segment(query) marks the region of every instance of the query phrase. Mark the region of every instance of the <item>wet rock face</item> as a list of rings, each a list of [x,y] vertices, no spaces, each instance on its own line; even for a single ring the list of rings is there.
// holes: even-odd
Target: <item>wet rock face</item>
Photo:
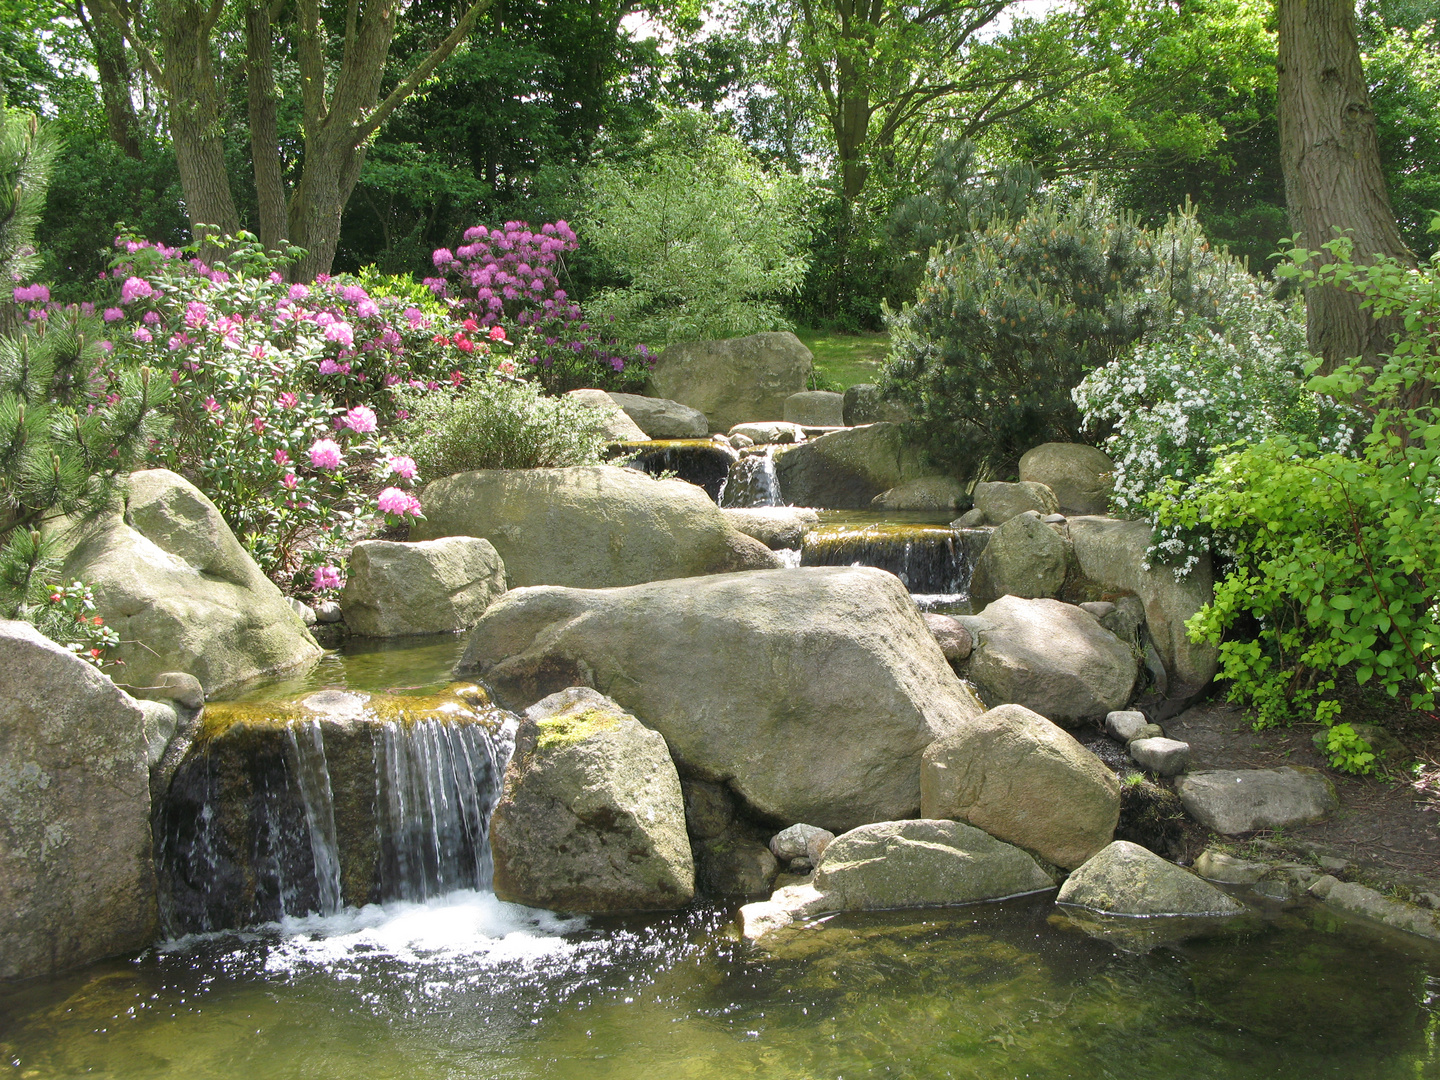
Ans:
[[[156,919],[150,829],[150,812],[145,715],[140,705],[95,669],[22,622],[0,621],[0,814],[0,980],[47,974],[141,947],[152,940]]]
[[[1243,906],[1209,883],[1138,845],[1117,840],[1072,873],[1060,890],[1058,902],[1110,914],[1140,916],[1169,915],[1225,915],[1241,913]]]
[[[176,769],[156,818],[162,912],[173,933],[248,926],[290,915],[399,898],[421,899],[457,888],[486,886],[489,880],[488,821],[507,753],[502,716],[476,687],[457,686],[445,694],[421,698],[395,698],[331,691],[292,702],[261,706],[209,706],[201,732]]]
[[[844,509],[867,509],[878,495],[928,474],[918,450],[905,443],[901,430],[896,424],[882,423],[831,433],[776,454],[776,471],[784,501],[792,505]]]
[[[491,839],[495,862],[495,892],[503,900],[551,909],[586,913],[676,909],[687,903],[695,893],[695,875],[680,781],[663,737],[646,727],[610,699],[587,687],[575,687],[547,697],[527,710],[517,736],[515,753],[506,771],[504,794],[494,812]]]

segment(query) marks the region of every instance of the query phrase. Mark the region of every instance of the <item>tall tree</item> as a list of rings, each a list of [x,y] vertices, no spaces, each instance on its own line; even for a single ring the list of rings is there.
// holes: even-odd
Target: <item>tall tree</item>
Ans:
[[[307,255],[295,268],[296,277],[308,279],[331,268],[339,239],[341,215],[359,177],[369,141],[402,103],[412,96],[464,39],[493,0],[473,0],[434,48],[419,56],[382,99],[388,53],[402,5],[393,0],[348,0],[331,8],[318,0],[297,0],[290,6],[274,0],[94,0],[123,34],[166,101],[169,125],[192,228],[208,225],[233,233],[242,225],[228,175],[222,119],[222,96],[216,70],[216,39],[222,19],[230,14],[244,22],[251,145],[258,199],[259,231],[271,243],[283,238],[306,249]],[[274,111],[277,63],[273,46],[281,34],[297,78],[302,109],[303,153],[298,179],[287,192],[280,169],[281,149]]]
[[[1352,0],[1278,0],[1278,103],[1281,156],[1290,218],[1304,248],[1312,250],[1342,234],[1352,240],[1357,261],[1383,256],[1414,264],[1414,257],[1401,238],[1390,203],[1381,162],[1375,115],[1361,62]],[[1358,356],[1372,361],[1386,351],[1398,327],[1387,320],[1377,320],[1361,308],[1358,293],[1322,286],[1307,292],[1307,329],[1310,347],[1328,367]]]

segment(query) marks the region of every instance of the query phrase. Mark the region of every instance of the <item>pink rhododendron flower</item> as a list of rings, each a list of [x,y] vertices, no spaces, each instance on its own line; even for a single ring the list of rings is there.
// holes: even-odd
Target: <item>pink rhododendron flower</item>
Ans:
[[[111,307],[104,310],[102,316],[103,320],[107,323],[119,320],[124,317],[124,313],[122,309],[117,307]]]
[[[103,351],[108,353],[113,351],[114,347],[113,343],[108,340],[102,340],[98,343],[98,347]]]
[[[309,450],[310,461],[314,467],[326,469],[340,467],[343,463],[343,458],[340,446],[334,440],[323,438],[316,441]]]
[[[296,283],[290,286],[288,292],[289,299],[293,301],[298,301],[304,299],[309,296],[310,290],[308,286]]]
[[[362,318],[374,317],[380,315],[380,309],[377,302],[367,297],[356,304],[356,315]]]
[[[507,341],[506,334],[504,327],[499,325],[494,325],[489,331],[488,337],[493,341]]]
[[[276,399],[280,407],[287,410],[294,407],[298,401],[297,395],[292,392],[285,391],[279,394]]]
[[[29,286],[16,286],[13,291],[15,302],[19,304],[30,303],[48,303],[50,299],[50,292],[47,286],[40,284],[33,284]]]
[[[181,332],[172,335],[168,342],[168,349],[171,351],[176,351],[188,345],[194,343],[187,333]]]
[[[253,430],[257,435],[264,432],[266,425],[264,419],[258,416],[252,418],[251,425]]]
[[[191,301],[186,304],[185,323],[190,328],[199,328],[204,326],[208,318],[209,310],[205,303],[198,301]]]
[[[376,414],[369,407],[361,405],[350,409],[346,414],[344,420],[345,425],[355,432],[363,434],[375,431],[377,427],[377,421]]]
[[[146,311],[142,317],[142,323],[149,326],[154,326],[160,323],[161,319],[159,312],[151,311]]]
[[[417,474],[417,465],[410,456],[392,456],[388,461],[387,470],[407,480],[413,480]]]
[[[284,465],[289,463],[289,459],[287,451],[282,448],[277,448],[273,456],[274,460],[277,465]]]
[[[317,591],[339,588],[343,582],[338,568],[329,565],[316,568],[313,577],[313,588]]]
[[[282,479],[282,485],[289,490],[294,490],[298,484],[298,476],[293,472],[287,472]]]
[[[213,413],[219,411],[221,407],[217,401],[213,396],[208,396],[203,403],[203,408],[208,412]]]
[[[412,515],[418,516],[420,512],[420,503],[415,497],[397,487],[389,487],[382,490],[377,497],[377,505],[382,512],[399,516]]]
[[[153,336],[148,329],[142,326],[137,326],[132,331],[132,336],[134,340],[143,344],[149,343],[153,341]]]
[[[154,292],[153,287],[142,278],[131,276],[126,279],[121,288],[120,299],[122,305],[141,299],[147,299],[153,296]]]
[[[516,370],[516,366],[512,359],[506,358],[500,361],[496,366],[496,370],[502,374],[513,375]]]
[[[353,330],[349,324],[342,321],[336,321],[325,327],[324,336],[326,340],[337,342],[347,347],[353,343]]]

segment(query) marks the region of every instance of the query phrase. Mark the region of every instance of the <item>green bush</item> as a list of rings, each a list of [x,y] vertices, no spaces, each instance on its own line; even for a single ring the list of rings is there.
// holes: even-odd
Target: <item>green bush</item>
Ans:
[[[1341,717],[1335,682],[1349,668],[1360,685],[1375,681],[1395,698],[1407,687],[1411,707],[1434,712],[1439,684],[1435,666],[1440,640],[1440,418],[1434,387],[1440,384],[1440,265],[1433,263],[1417,272],[1388,260],[1357,268],[1346,239],[1328,244],[1332,261],[1317,269],[1303,250],[1281,272],[1317,284],[1355,288],[1378,316],[1399,315],[1407,329],[1379,369],[1352,363],[1308,382],[1310,391],[1357,403],[1370,424],[1358,454],[1326,452],[1315,443],[1279,436],[1223,458],[1193,489],[1193,500],[1168,507],[1165,519],[1211,527],[1230,554],[1230,570],[1217,586],[1215,600],[1190,621],[1191,636],[1219,644],[1222,676],[1230,681],[1230,697],[1255,707],[1257,727],[1307,716],[1329,727],[1327,748],[1336,766],[1367,772],[1374,761],[1370,748]]]
[[[909,406],[918,433],[934,460],[963,476],[1009,476],[1023,451],[1045,441],[1081,441],[1081,415],[1070,393],[1089,371],[1120,359],[1148,335],[1190,315],[1212,316],[1232,291],[1244,267],[1210,248],[1192,212],[1184,211],[1158,230],[1147,230],[1091,188],[1072,199],[1053,195],[1018,218],[999,217],[932,253],[914,303],[887,315],[893,346],[882,382],[888,394]]]
[[[547,396],[534,384],[501,376],[478,377],[462,390],[409,395],[405,401],[410,414],[400,433],[402,450],[413,458],[424,477],[438,478],[470,470],[558,467],[599,463],[605,442],[599,412],[571,398]]]
[[[677,117],[633,163],[599,165],[588,174],[592,193],[580,226],[602,260],[626,285],[599,290],[583,305],[590,321],[623,344],[644,343],[657,351],[672,342],[724,338],[789,327],[778,300],[798,290],[807,268],[800,181],[781,172],[767,172],[738,140],[701,126],[690,132]]]

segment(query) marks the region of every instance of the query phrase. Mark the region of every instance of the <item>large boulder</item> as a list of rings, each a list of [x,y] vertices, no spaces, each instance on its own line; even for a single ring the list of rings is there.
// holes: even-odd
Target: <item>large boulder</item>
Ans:
[[[472,627],[494,600],[505,592],[505,567],[494,547],[485,539],[457,536],[435,540],[405,543],[377,540],[363,541],[352,548],[341,602],[347,627],[360,636],[384,637],[457,631]]]
[[[919,812],[919,761],[925,746],[983,711],[955,676],[902,584],[890,573],[863,567],[814,567],[666,581],[612,590],[520,589],[498,601],[475,628],[458,670],[477,674],[511,707],[523,707],[562,686],[584,684],[600,687],[665,738],[683,771],[727,784],[755,810],[782,823],[807,822],[837,833],[863,823],[903,818]]]
[[[860,428],[835,432],[777,453],[775,460],[776,473],[783,498],[788,504],[823,508],[868,509],[876,496],[927,474],[918,450],[906,443],[897,424],[879,423]]]
[[[649,439],[704,439],[711,433],[710,423],[704,413],[672,400],[625,393],[612,392],[609,396],[644,433]]]
[[[901,484],[874,497],[871,503],[871,508],[883,510],[902,510],[953,511],[970,501],[964,484],[950,476],[924,476]]]
[[[803,390],[813,369],[813,356],[792,332],[771,332],[718,341],[687,342],[669,346],[657,357],[646,388],[652,396],[674,400],[706,414],[712,431],[727,432],[736,424],[747,421],[783,420],[786,398]]]
[[[869,824],[840,835],[825,848],[811,885],[792,886],[779,890],[767,901],[745,906],[740,913],[743,935],[751,941],[806,917],[827,912],[955,905],[1013,897],[1052,888],[1055,880],[1027,853],[960,822],[920,819]]]
[[[98,612],[122,640],[114,655],[124,662],[125,682],[142,687],[165,671],[187,671],[199,679],[209,696],[242,682],[315,661],[322,653],[303,621],[239,543],[211,501],[185,479],[166,469],[132,473],[109,509],[83,520],[67,522],[57,529],[57,540],[66,554],[62,574],[65,580],[81,580],[94,584]]]
[[[145,946],[154,936],[157,912],[152,855],[145,715],[140,705],[93,667],[23,623],[0,620],[0,740],[0,979],[37,977]]]
[[[921,817],[965,821],[1002,840],[1020,846],[1065,869],[1076,868],[1111,842],[1120,814],[1120,786],[1114,774],[1095,755],[1050,721],[1020,705],[1001,705],[926,747],[921,772]]]
[[[489,539],[503,560],[511,587],[547,584],[592,587],[625,586],[653,580],[776,566],[776,557],[759,542],[736,531],[702,489],[679,480],[657,480],[633,470],[607,466],[522,470],[487,470],[463,473],[433,482],[422,493],[425,517],[411,525],[411,537],[420,540],[459,535]]]
[[[805,427],[844,427],[843,412],[843,395],[836,391],[803,391],[790,395],[784,403],[784,420]]]
[[[648,436],[607,392],[599,389],[588,388],[569,391],[566,397],[582,404],[595,411],[600,421],[602,435],[608,443],[621,443],[647,440]]]
[[[754,508],[726,508],[723,512],[733,527],[746,535],[756,539],[772,549],[799,549],[805,534],[819,524],[818,513],[813,509],[797,507],[758,507]]]
[[[908,409],[899,402],[887,400],[882,396],[879,385],[866,383],[849,386],[843,393],[842,420],[846,426],[866,425],[878,422],[903,423],[911,418]]]
[[[1057,529],[1044,522],[1036,511],[1030,510],[1014,516],[994,530],[984,550],[976,562],[970,585],[971,602],[978,609],[1006,595],[1029,599],[1057,597],[1062,590],[1072,561],[1071,544]]]
[[[1242,905],[1210,883],[1134,843],[1119,840],[1112,843],[1072,873],[1061,888],[1056,901],[1112,915],[1147,916],[1179,915],[1216,916],[1237,914],[1244,910]]]
[[[588,687],[574,687],[549,696],[526,711],[506,773],[504,793],[492,816],[490,838],[494,862],[494,889],[498,898],[526,905],[577,912],[668,910],[684,906],[695,894],[695,877],[680,781],[662,735],[647,728],[610,699]]]
[[[1052,489],[1062,513],[1084,515],[1103,515],[1107,510],[1113,483],[1115,465],[1105,453],[1094,447],[1078,443],[1046,443],[1027,451],[1019,460],[1019,477],[1021,481],[1040,483]]]
[[[1135,594],[1143,602],[1148,632],[1167,674],[1169,696],[1181,697],[1198,692],[1213,678],[1219,664],[1216,645],[1192,643],[1185,628],[1186,621],[1213,599],[1213,572],[1208,554],[1201,556],[1188,575],[1177,580],[1173,567],[1160,564],[1147,568],[1152,529],[1146,522],[1122,521],[1108,518],[1082,516],[1069,518],[1068,526],[1077,568],[1084,580],[1076,584],[1077,599],[1097,599],[1102,595],[1122,592]]]
[[[1176,788],[1186,812],[1198,821],[1217,832],[1233,836],[1264,829],[1286,828],[1320,821],[1338,809],[1339,803],[1333,784],[1323,773],[1308,767],[1283,766],[1269,769],[1199,771],[1186,774],[1177,779]]]
[[[978,614],[961,620],[977,639],[967,673],[989,705],[1021,704],[1056,723],[1073,724],[1086,720],[1101,718],[1128,705],[1138,675],[1138,663],[1130,648],[1080,608],[1051,599],[1025,599],[1008,595],[990,604]]]
[[[1033,510],[1043,517],[1058,513],[1058,501],[1053,493],[1046,485],[1032,482],[1009,483],[1005,482],[980,482],[973,489],[974,504],[969,524],[997,526],[1022,513]]]

